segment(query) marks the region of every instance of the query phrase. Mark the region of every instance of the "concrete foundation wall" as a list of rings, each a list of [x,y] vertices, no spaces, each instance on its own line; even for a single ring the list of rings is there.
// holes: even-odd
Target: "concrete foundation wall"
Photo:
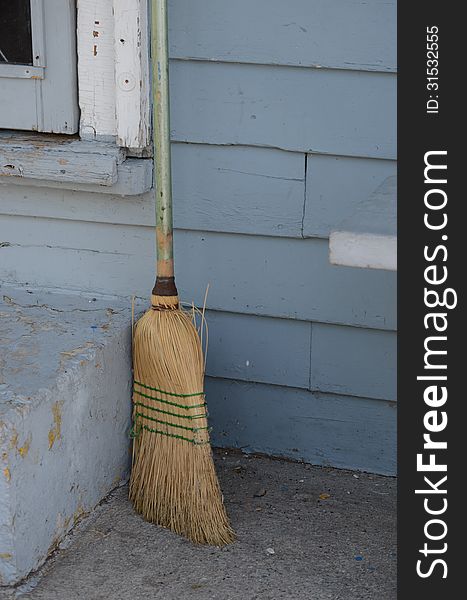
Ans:
[[[82,296],[39,293],[2,286],[0,308],[0,345],[2,353],[0,364],[0,584],[14,583],[39,566],[80,517],[91,511],[108,492],[127,479],[129,467],[129,436],[131,405],[130,334],[130,307],[111,299],[103,300]]]

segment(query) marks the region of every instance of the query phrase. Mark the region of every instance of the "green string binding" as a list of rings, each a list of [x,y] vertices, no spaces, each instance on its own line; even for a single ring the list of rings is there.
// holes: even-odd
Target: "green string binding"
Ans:
[[[135,380],[134,384],[138,385],[144,388],[171,396],[183,398],[198,396],[204,396],[204,392],[195,393],[187,394],[179,394],[162,390],[157,388],[151,387],[141,383]]]
[[[149,399],[182,409],[186,410],[203,407],[207,404],[204,402],[200,404],[192,405],[184,405],[176,403],[157,397],[151,396],[137,390],[134,390],[134,393],[142,397]]]
[[[138,402],[134,402],[133,404],[143,408],[170,416],[177,417],[177,418],[193,420],[200,418],[206,417],[207,415],[206,413],[197,415],[183,415],[160,409],[152,407],[143,403]]]
[[[202,445],[209,444],[209,440],[203,441],[199,441],[182,436],[181,435],[173,434],[159,430],[153,429],[145,425],[142,425],[141,428],[147,431],[158,434],[177,439],[183,440],[191,443],[195,445]]]
[[[195,433],[199,431],[206,430],[209,428],[207,426],[203,427],[190,427],[182,425],[172,423],[157,419],[149,416],[142,413],[135,413],[135,419],[139,417],[161,424],[181,429]]]
[[[129,434],[130,439],[136,439],[140,434],[142,429],[142,425],[139,423],[135,421],[130,429]]]
[[[141,418],[149,420],[164,425],[181,429],[195,433],[205,430],[210,431],[210,427],[190,427],[171,423],[166,421],[160,420],[137,411],[134,416],[134,423],[130,430],[129,434],[130,438],[134,439],[138,437],[143,429],[150,432],[185,441],[198,445],[208,444],[210,440],[200,441],[177,434],[152,428],[140,422]],[[185,410],[206,407],[206,402],[194,405],[186,405],[180,404],[146,394],[138,390],[134,389],[134,393],[144,398],[159,402]],[[207,413],[195,415],[182,415],[168,411],[149,406],[140,402],[134,402],[133,404],[140,407],[170,416],[192,420],[200,418],[207,417]],[[134,380],[134,384],[151,391],[170,396],[180,398],[186,398],[200,396],[204,396],[204,392],[188,394],[179,394],[148,386]]]
[[[143,429],[149,432],[158,434],[173,438],[178,439],[189,442],[195,445],[202,445],[209,444],[209,440],[200,441],[177,434],[167,432],[149,427],[136,420],[130,430],[129,435],[131,439],[136,439],[141,433]],[[199,429],[208,429],[210,432],[210,428],[205,427]],[[138,412],[135,416],[135,419],[139,416]]]

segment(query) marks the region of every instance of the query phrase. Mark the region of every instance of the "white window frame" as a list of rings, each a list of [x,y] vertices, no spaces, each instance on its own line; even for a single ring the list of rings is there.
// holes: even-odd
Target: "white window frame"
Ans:
[[[68,142],[63,137],[6,131],[0,131],[0,183],[44,186],[127,195],[142,194],[152,186],[152,160],[140,160],[152,156],[151,135],[148,0],[77,0],[76,44],[77,48],[77,79],[79,106],[81,113],[79,123],[79,140],[70,137]],[[92,158],[92,169],[84,166],[90,164]]]
[[[129,149],[131,155],[145,155],[150,153],[150,107],[148,7],[148,0],[76,0],[77,19],[76,26],[76,52],[78,64],[77,96],[80,110],[79,131],[81,139],[115,143],[119,146]],[[45,0],[30,0],[33,53],[33,66],[0,63],[0,80],[31,79],[31,86],[41,86],[41,80],[47,80],[47,58],[45,52],[45,37],[49,52],[59,51],[44,19]],[[51,127],[49,123],[39,123],[33,127],[24,126],[24,130],[36,130],[41,132],[74,133],[78,130],[77,115],[75,120],[69,128]],[[40,91],[31,87],[31,92],[41,97]],[[42,106],[38,113],[48,112],[47,106]],[[8,127],[7,118],[1,127]],[[56,98],[54,105],[60,102],[61,98]],[[69,66],[74,71],[73,63]],[[70,100],[67,96],[64,101]]]
[[[13,78],[40,79],[44,79],[45,64],[45,51],[44,38],[45,34],[44,19],[44,11],[43,0],[30,0],[31,12],[31,25],[32,53],[33,65],[27,65],[4,63],[0,63],[0,77]]]
[[[31,27],[33,58],[33,65],[27,65],[0,63],[0,101],[5,102],[0,118],[0,128],[6,128],[72,134],[77,132],[79,120],[77,97],[76,64],[75,19],[75,0],[30,0],[31,10]],[[55,59],[60,55],[60,60]]]

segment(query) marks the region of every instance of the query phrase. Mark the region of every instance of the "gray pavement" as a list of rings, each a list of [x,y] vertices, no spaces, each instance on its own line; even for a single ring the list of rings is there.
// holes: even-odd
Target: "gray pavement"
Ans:
[[[74,531],[42,568],[17,587],[0,589],[0,599],[20,598],[24,600],[144,600],[148,599],[161,600],[390,600],[395,599],[396,556],[395,507],[396,480],[391,478],[294,463],[262,457],[251,457],[232,452],[216,451],[216,461],[227,508],[239,540],[227,548],[198,547],[170,532],[147,523],[134,513],[127,499],[127,487],[117,489],[88,517]]]

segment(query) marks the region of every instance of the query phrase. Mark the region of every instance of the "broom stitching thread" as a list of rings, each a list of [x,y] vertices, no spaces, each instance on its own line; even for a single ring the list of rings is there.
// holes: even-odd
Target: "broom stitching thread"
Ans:
[[[183,429],[189,431],[193,431],[191,432],[195,433],[199,431],[206,430],[209,428],[207,426],[201,427],[190,427],[182,425],[172,423],[157,419],[153,417],[146,415],[142,413],[136,413],[134,418],[141,417],[158,423],[177,428]]]
[[[188,405],[183,405],[175,403],[159,398],[148,395],[143,393],[136,390],[134,390],[134,393],[146,398],[159,402],[167,404],[174,407],[181,408],[187,410],[194,408],[206,407],[206,403],[198,404],[190,406]]]
[[[210,444],[209,440],[203,441],[197,441],[193,439],[187,438],[183,436],[169,433],[158,430],[152,429],[145,425],[142,425],[143,429],[147,430],[147,431],[155,433],[182,440],[189,442],[195,445],[201,445]]]
[[[130,438],[137,438],[140,434],[142,429],[146,430],[146,431],[167,436],[173,438],[183,440],[191,443],[195,445],[205,445],[210,443],[210,440],[202,441],[198,441],[194,439],[187,438],[187,437],[158,430],[151,428],[146,425],[139,423],[139,427],[136,431],[134,425],[130,431]]]
[[[189,394],[181,394],[170,392],[149,386],[135,380],[134,379],[134,384],[136,384],[144,388],[171,396],[183,398],[204,395],[204,392],[193,393]]]
[[[178,417],[178,418],[194,420],[194,419],[203,418],[207,417],[207,414],[193,415],[182,415],[177,413],[173,413],[169,411],[164,411],[164,410],[152,407],[140,402],[134,402],[134,406],[139,406],[143,408],[164,414],[170,416]]]

